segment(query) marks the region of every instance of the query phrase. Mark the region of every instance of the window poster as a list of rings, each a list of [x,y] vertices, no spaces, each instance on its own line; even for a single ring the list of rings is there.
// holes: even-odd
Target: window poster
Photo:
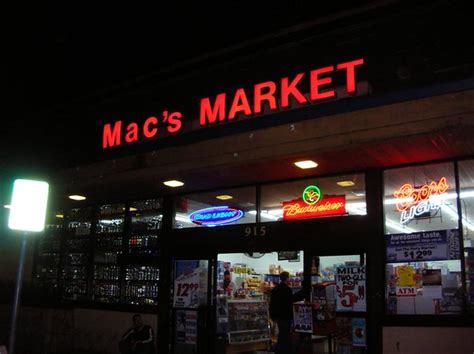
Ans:
[[[366,346],[366,323],[365,318],[353,318],[352,321],[352,342],[353,346],[364,347]]]
[[[345,312],[357,311],[364,312],[366,311],[366,300],[365,296],[366,292],[366,270],[365,266],[354,265],[352,266],[342,266],[336,268],[336,311]]]
[[[207,299],[207,268],[200,265],[199,261],[176,261],[174,286],[173,307],[178,308],[196,308],[206,303]]]
[[[449,230],[443,230],[424,232],[420,232],[408,234],[394,234],[386,235],[386,246],[387,262],[391,263],[402,262],[419,262],[456,259],[460,259],[460,241],[459,232],[456,228]]]
[[[313,327],[312,306],[310,303],[306,304],[307,303],[294,303],[293,306],[294,324],[294,328],[295,332],[309,333],[313,333]]]
[[[187,310],[176,310],[176,343],[181,343],[194,345],[197,344],[197,318],[198,314],[197,311]]]

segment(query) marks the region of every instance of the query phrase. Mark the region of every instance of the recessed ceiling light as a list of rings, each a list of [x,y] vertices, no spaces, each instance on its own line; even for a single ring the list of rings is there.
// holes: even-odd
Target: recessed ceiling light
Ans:
[[[69,198],[70,199],[78,201],[81,201],[86,199],[86,197],[81,195],[70,195]]]
[[[353,186],[356,184],[353,181],[349,180],[346,180],[342,181],[338,181],[337,184],[338,185],[342,187],[348,187]]]
[[[184,183],[180,181],[176,180],[171,180],[163,182],[164,185],[175,188],[175,187],[179,187],[184,185]]]
[[[60,219],[64,218],[64,215],[62,214],[56,214],[55,217],[58,218],[62,218]]]
[[[9,204],[5,205],[4,204],[4,208],[10,209],[11,207],[11,205]]]
[[[302,169],[308,169],[317,167],[318,165],[317,163],[311,160],[306,160],[302,161],[298,161],[294,163],[296,166]]]
[[[356,196],[360,197],[365,196],[365,190],[353,190],[352,193],[353,194]]]
[[[223,200],[228,200],[233,199],[233,196],[224,194],[225,195],[220,195],[216,196],[216,199]]]

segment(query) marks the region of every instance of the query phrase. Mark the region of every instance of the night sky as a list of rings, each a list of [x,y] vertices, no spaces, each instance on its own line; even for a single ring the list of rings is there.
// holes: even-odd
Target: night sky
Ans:
[[[2,118],[0,154],[0,171],[28,169],[62,168],[67,161],[65,150],[72,148],[63,144],[63,134],[75,134],[79,127],[87,123],[88,116],[76,121],[65,121],[58,112],[66,111],[71,108],[71,103],[90,98],[135,79],[152,73],[180,62],[198,57],[275,31],[338,11],[343,5],[320,4],[309,6],[306,2],[292,1],[238,1],[193,5],[183,1],[172,7],[157,5],[161,2],[116,2],[105,5],[101,2],[81,3],[64,2],[35,4],[31,6],[13,5],[5,12],[7,18],[5,51],[6,64],[3,68],[2,82],[6,93],[4,114]],[[352,7],[369,1],[353,2]]]
[[[307,24],[339,13],[377,4],[396,4],[404,2],[392,1],[373,1],[329,2],[292,0],[282,1],[256,1],[244,0],[221,2],[217,4],[173,2],[174,6],[161,6],[161,2],[91,3],[49,2],[31,5],[12,4],[4,11],[7,16],[3,56],[6,60],[2,68],[3,114],[0,129],[0,174],[16,174],[20,172],[53,171],[89,160],[83,147],[98,143],[95,116],[86,113],[74,116],[77,107],[93,106],[94,98],[113,97],[115,92],[127,90],[127,86],[187,61],[192,60],[259,38],[277,36],[284,39],[286,29]],[[434,19],[423,37],[410,33],[405,22],[398,20],[392,28],[387,24],[387,31],[391,31],[391,37],[386,39],[384,34],[379,34],[378,42],[370,43],[372,52],[376,53],[379,46],[384,46],[386,52],[399,50],[394,45],[414,46],[400,55],[417,57],[422,65],[431,65],[434,52],[442,60],[452,58],[452,53],[441,46],[466,40],[465,31],[455,28],[464,21],[453,21],[438,10],[440,18]],[[422,21],[431,7],[446,8],[447,13],[463,1],[440,1],[434,2],[417,2],[418,9],[412,11],[412,25]],[[348,47],[358,49],[361,38],[351,38],[352,32],[340,36],[347,39]],[[340,42],[335,46],[329,42],[330,52],[343,51]],[[373,18],[354,16],[359,21],[378,21]],[[428,54],[419,42],[430,42]],[[390,59],[382,53],[377,64]],[[404,58],[393,55],[392,61],[396,63]],[[406,13],[411,14],[410,5],[405,2]],[[200,87],[200,95],[206,87]],[[442,49],[437,53],[436,45]],[[422,72],[415,67],[418,75]]]

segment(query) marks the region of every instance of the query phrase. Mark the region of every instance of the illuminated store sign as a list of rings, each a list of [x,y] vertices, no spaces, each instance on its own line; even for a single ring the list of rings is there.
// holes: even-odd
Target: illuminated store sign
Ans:
[[[292,77],[285,77],[276,81],[268,81],[255,84],[252,89],[247,91],[243,88],[238,88],[232,94],[220,93],[213,97],[201,98],[196,115],[190,118],[184,116],[182,112],[165,110],[147,118],[142,121],[132,121],[125,123],[121,120],[105,124],[102,133],[102,148],[107,149],[124,145],[128,145],[140,141],[158,138],[160,136],[172,136],[183,130],[185,124],[193,125],[193,121],[200,127],[233,121],[241,117],[249,117],[263,114],[266,108],[272,111],[278,111],[291,108],[292,103],[303,105],[321,102],[325,100],[338,98],[337,88],[333,82],[337,75],[345,80],[345,91],[340,92],[340,96],[355,95],[357,91],[356,69],[365,63],[364,58],[315,69],[308,72],[301,72]],[[309,95],[304,93],[309,87]]]
[[[306,187],[304,191],[303,190],[302,198],[305,203],[310,205],[318,203],[322,198],[322,193],[319,187],[318,187],[314,185],[311,185]]]
[[[396,206],[397,210],[401,212],[400,223],[404,224],[417,217],[425,215],[430,215],[432,211],[437,211],[440,209],[442,200],[441,196],[446,193],[449,188],[449,185],[446,177],[442,177],[439,181],[432,181],[428,184],[421,186],[414,186],[410,184],[405,184],[398,190],[394,193],[394,197],[398,199]]]
[[[283,202],[283,220],[292,220],[314,218],[332,216],[343,215],[346,213],[345,204],[346,206],[345,196],[323,196],[323,195],[319,187],[310,184],[303,192],[302,199],[287,202]]]
[[[208,226],[215,226],[232,223],[244,217],[244,213],[242,210],[228,207],[229,206],[217,206],[198,210],[189,215],[190,220],[194,223],[199,225]]]

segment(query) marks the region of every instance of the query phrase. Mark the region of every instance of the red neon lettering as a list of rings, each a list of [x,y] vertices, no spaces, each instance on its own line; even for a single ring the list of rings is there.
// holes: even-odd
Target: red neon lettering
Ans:
[[[229,112],[228,119],[230,120],[234,119],[237,113],[242,112],[246,115],[248,115],[252,114],[252,112],[247,98],[245,92],[243,88],[241,88],[236,91],[233,102],[231,108]]]
[[[346,89],[348,94],[352,94],[356,93],[355,65],[356,66],[364,64],[364,60],[360,59],[340,64],[337,65],[337,70],[346,69]]]
[[[290,85],[288,82],[288,78],[286,77],[281,80],[281,107],[284,108],[288,107],[290,104],[289,96],[292,95],[300,104],[307,103],[307,100],[302,93],[298,90],[297,85],[303,77],[305,73],[300,73],[291,81]]]
[[[445,193],[449,189],[449,185],[446,177],[442,177],[438,182],[432,181],[429,183],[417,188],[410,184],[405,184],[398,190],[394,193],[394,197],[403,200],[396,204],[397,210],[401,212],[405,211],[410,207],[419,204],[420,202],[428,200],[432,195],[439,195]]]
[[[145,122],[143,128],[143,133],[146,138],[151,138],[155,136],[158,130],[158,128],[154,127],[151,129],[150,130],[150,125],[156,125],[158,124],[158,120],[156,117],[152,116],[153,117],[149,117]]]
[[[256,84],[254,88],[254,113],[262,113],[262,102],[267,101],[271,110],[277,109],[276,99],[274,95],[276,91],[276,85],[273,81],[270,81],[259,84]],[[265,89],[268,89],[268,92],[265,93],[261,92]]]
[[[121,129],[122,121],[118,121],[114,123],[114,126],[112,130],[111,128],[111,124],[105,124],[103,130],[103,135],[102,148],[105,149],[117,145],[117,146],[121,144],[120,138],[121,136]]]
[[[329,66],[323,68],[314,70],[310,72],[310,84],[311,90],[310,97],[312,101],[325,99],[330,98],[335,96],[335,90],[330,90],[323,92],[319,92],[320,86],[330,84],[333,82],[331,77],[320,78],[318,75],[328,73],[334,71],[334,66]]]
[[[166,120],[168,121],[169,125],[166,130],[170,133],[175,133],[179,131],[182,127],[182,121],[181,123],[182,114],[179,112],[174,112],[167,116]]]
[[[138,126],[136,123],[132,123],[127,126],[127,133],[125,137],[125,140],[127,143],[131,143],[135,141],[138,141]]]
[[[226,98],[226,93],[222,93],[217,96],[214,104],[211,108],[210,98],[205,98],[201,99],[200,108],[200,125],[204,126],[208,124],[212,124],[216,122],[218,117],[220,122],[225,120]]]
[[[330,216],[343,215],[346,213],[345,206],[346,205],[345,196],[329,196],[331,197],[326,197],[317,203],[308,205],[304,201],[300,200],[288,202],[283,202],[283,219],[288,220],[323,217]]]

